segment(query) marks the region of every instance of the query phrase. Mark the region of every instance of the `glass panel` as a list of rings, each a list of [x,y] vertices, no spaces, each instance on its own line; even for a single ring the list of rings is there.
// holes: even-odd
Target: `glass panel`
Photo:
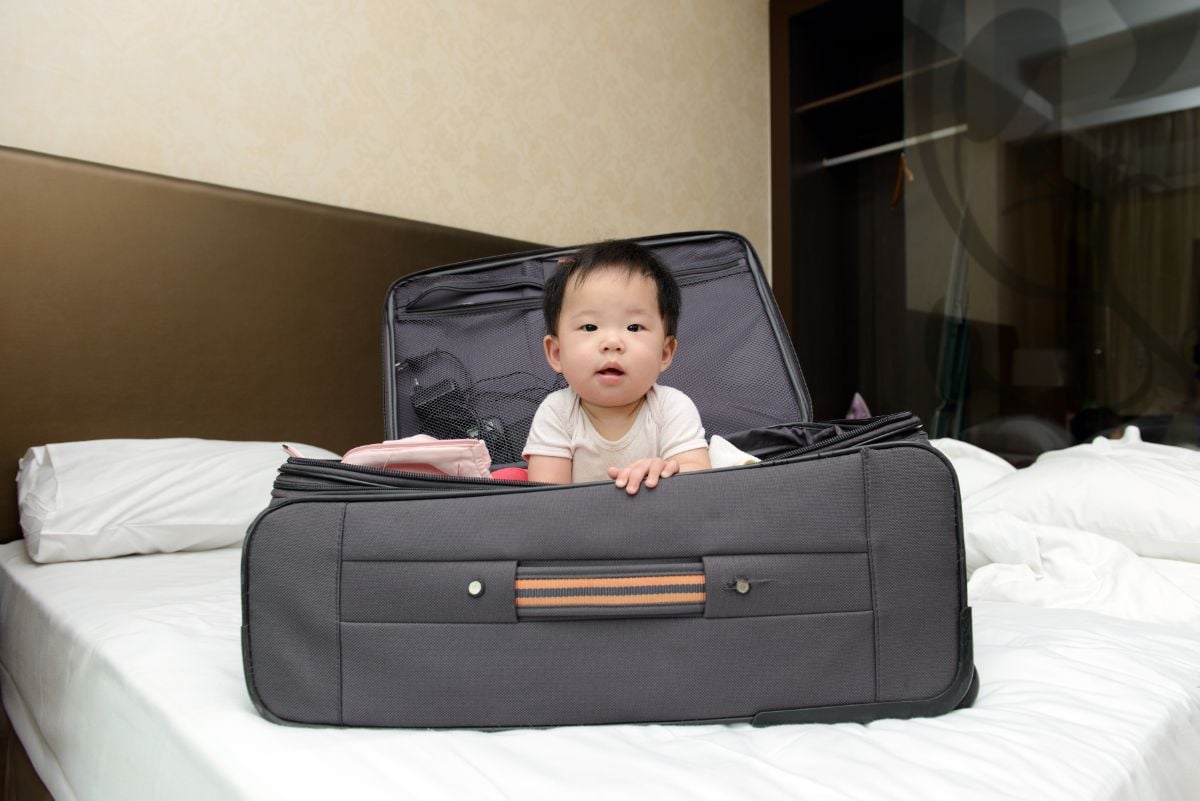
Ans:
[[[1040,452],[1101,436],[1119,436],[1127,425],[1137,425],[1144,440],[1198,446],[1200,357],[1200,12],[1194,3],[1160,0],[978,2],[906,0],[904,17],[904,147],[897,159],[897,191],[903,191],[906,323],[900,396],[926,420],[931,436],[958,436],[1023,465]]]

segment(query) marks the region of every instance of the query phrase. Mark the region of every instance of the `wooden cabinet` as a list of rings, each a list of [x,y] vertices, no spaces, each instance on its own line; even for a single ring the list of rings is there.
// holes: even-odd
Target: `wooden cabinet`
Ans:
[[[906,89],[914,81],[952,83],[961,56],[950,43],[923,38],[905,18],[903,2],[862,2],[855,0],[792,2],[777,0],[772,4],[773,148],[775,283],[820,420],[843,416],[855,392],[860,392],[876,414],[911,408],[929,415],[914,402],[914,391],[929,405],[935,401],[927,381],[914,380],[913,362],[926,362],[925,315],[910,313],[906,301],[906,245],[905,192],[910,180],[904,149],[931,138],[952,137],[966,130],[952,102],[915,107]]]

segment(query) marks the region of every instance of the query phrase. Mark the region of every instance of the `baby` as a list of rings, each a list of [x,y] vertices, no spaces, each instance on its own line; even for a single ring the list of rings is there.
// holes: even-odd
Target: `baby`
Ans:
[[[683,392],[656,384],[657,377],[672,363],[677,347],[675,333],[680,307],[680,291],[672,276],[652,252],[632,242],[603,242],[583,249],[546,283],[543,308],[548,332],[544,339],[545,354],[551,368],[563,375],[569,387],[548,395],[535,414],[523,454],[531,482],[566,483],[613,479],[631,495],[677,473],[710,468],[703,426],[694,403]]]

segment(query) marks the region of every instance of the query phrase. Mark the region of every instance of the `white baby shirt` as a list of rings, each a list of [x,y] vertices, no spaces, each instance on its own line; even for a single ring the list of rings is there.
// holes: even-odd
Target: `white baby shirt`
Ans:
[[[535,414],[522,457],[527,459],[531,455],[550,456],[572,459],[572,482],[608,480],[607,467],[622,467],[642,458],[660,457],[666,459],[687,451],[708,447],[697,407],[685,393],[670,387],[654,385],[648,392],[636,419],[628,432],[617,441],[602,438],[589,420],[575,391],[568,387],[547,395]]]

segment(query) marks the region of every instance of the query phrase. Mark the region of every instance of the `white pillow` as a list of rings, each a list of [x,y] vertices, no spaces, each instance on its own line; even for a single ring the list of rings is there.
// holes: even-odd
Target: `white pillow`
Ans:
[[[951,462],[958,477],[961,497],[965,498],[982,488],[1014,472],[1016,468],[1002,458],[977,446],[959,440],[948,438],[930,439],[929,444],[941,451]]]
[[[277,468],[287,458],[279,443],[182,439],[98,440],[45,445],[31,448],[21,460],[17,478],[20,519],[30,557],[39,563],[103,558],[130,554],[212,549],[240,542],[253,518],[267,506]],[[335,454],[308,446],[300,446],[308,457],[338,458]]]
[[[964,514],[1004,512],[1024,521],[1092,532],[1122,543],[1141,556],[1200,562],[1200,451],[1142,442],[1137,428],[1130,426],[1120,441],[1099,437],[1091,443],[1042,454],[1035,463],[988,485],[964,500]]]

